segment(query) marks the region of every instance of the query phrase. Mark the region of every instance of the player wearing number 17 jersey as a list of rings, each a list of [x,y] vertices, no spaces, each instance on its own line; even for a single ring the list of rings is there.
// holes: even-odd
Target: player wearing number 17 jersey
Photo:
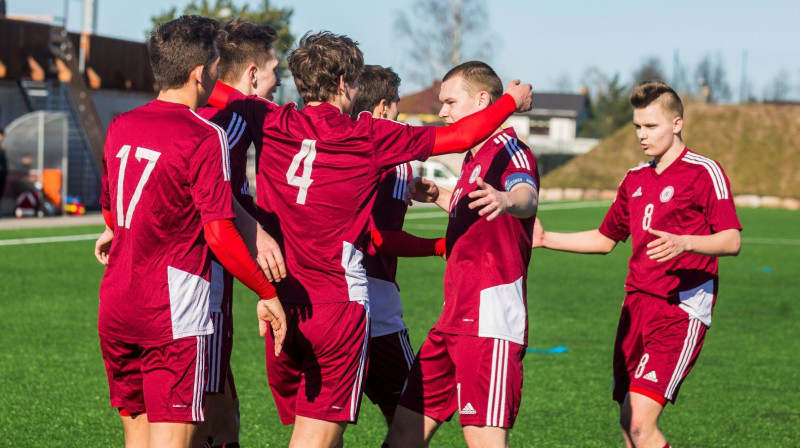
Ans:
[[[240,113],[250,125],[261,125],[263,138],[257,181],[258,206],[265,209],[267,230],[278,237],[285,249],[287,277],[276,286],[293,324],[283,353],[278,358],[267,352],[268,378],[283,424],[295,423],[291,443],[302,443],[306,446],[330,446],[339,440],[347,422],[357,421],[369,334],[368,293],[365,271],[361,264],[369,218],[380,173],[387,168],[414,159],[425,159],[433,153],[467,149],[488,134],[516,109],[528,110],[531,86],[509,85],[509,92],[484,116],[454,129],[417,128],[386,120],[375,119],[367,112],[354,121],[348,115],[359,90],[358,79],[363,66],[363,56],[355,41],[325,32],[305,36],[289,58],[289,67],[306,106],[300,111],[292,104],[281,107],[267,101],[242,95],[220,84],[212,95],[211,104]]]
[[[98,329],[108,380],[112,406],[120,410],[127,444],[138,446],[188,447],[195,423],[203,421],[204,387],[206,376],[206,335],[213,333],[209,312],[209,290],[210,246],[225,267],[263,298],[259,303],[259,318],[272,322],[278,350],[286,323],[275,292],[249,254],[241,238],[233,227],[228,149],[223,130],[196,115],[197,105],[205,103],[217,77],[218,55],[216,41],[224,36],[216,21],[188,15],[160,26],[152,35],[149,47],[154,76],[162,90],[155,101],[119,116],[110,124],[104,149],[101,203],[108,227],[96,244],[95,254],[106,267],[99,293]]]
[[[608,253],[620,242],[632,237],[632,249],[625,289],[627,294],[622,307],[614,353],[614,383],[613,398],[620,403],[622,433],[627,446],[661,448],[669,445],[656,423],[667,402],[676,400],[679,388],[698,358],[711,317],[718,290],[718,257],[739,254],[741,227],[736,214],[729,182],[719,163],[686,148],[682,141],[683,107],[678,95],[665,83],[652,81],[640,84],[632,91],[633,122],[644,153],[654,158],[649,163],[629,170],[619,187],[617,196],[599,229],[571,234],[545,232],[537,220],[533,246],[580,253]]]

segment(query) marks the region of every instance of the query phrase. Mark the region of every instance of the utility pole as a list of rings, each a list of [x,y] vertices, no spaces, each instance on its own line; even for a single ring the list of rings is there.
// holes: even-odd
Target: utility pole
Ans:
[[[97,0],[83,0],[83,16],[80,42],[79,63],[79,70],[81,73],[85,73],[85,63],[89,53],[89,48],[90,36],[95,33],[96,29],[97,5]]]

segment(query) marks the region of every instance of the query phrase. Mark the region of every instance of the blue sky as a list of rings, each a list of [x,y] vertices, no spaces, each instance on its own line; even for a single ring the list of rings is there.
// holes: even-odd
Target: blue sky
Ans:
[[[760,99],[766,87],[782,70],[787,73],[793,99],[800,98],[800,2],[789,0],[766,0],[759,2],[736,0],[673,0],[669,2],[644,0],[580,1],[495,0],[486,2],[488,10],[486,33],[494,40],[494,53],[488,61],[506,82],[513,78],[521,78],[540,91],[552,90],[564,77],[577,89],[586,68],[595,67],[608,74],[619,73],[626,83],[636,68],[649,56],[659,57],[668,76],[672,76],[675,51],[691,77],[699,60],[706,54],[720,55],[725,64],[734,100],[738,100],[743,69],[743,53],[747,53],[746,71],[751,93]],[[326,29],[352,37],[359,42],[368,63],[393,66],[402,75],[415,54],[393,36],[394,15],[409,8],[411,1],[327,0],[272,0],[271,5],[294,8],[291,27],[298,36],[309,30]],[[173,6],[183,7],[189,0],[99,0],[97,34],[132,40],[143,40],[151,17]],[[63,16],[65,2],[69,3],[68,28],[77,31],[81,25],[82,0],[6,0],[8,14],[38,14]],[[405,82],[402,93],[408,93],[420,86]],[[262,2],[238,0],[234,3],[256,5]]]

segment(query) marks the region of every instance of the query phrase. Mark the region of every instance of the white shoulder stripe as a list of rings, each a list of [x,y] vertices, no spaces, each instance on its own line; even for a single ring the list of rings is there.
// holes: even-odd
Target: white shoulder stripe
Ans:
[[[729,192],[723,176],[722,171],[718,164],[712,160],[694,153],[689,152],[681,159],[686,162],[705,167],[711,178],[716,193],[717,199],[721,200],[725,199],[729,199]]]
[[[222,128],[197,114],[196,112],[192,111],[193,114],[199,119],[213,128],[217,133],[220,143],[222,154],[223,179],[226,181],[230,181],[230,161],[227,138],[225,133]]]
[[[525,151],[520,145],[519,147],[519,142],[517,138],[512,138],[510,142],[516,148],[518,156],[523,160],[525,167],[529,170],[531,170],[531,166],[529,160]]]
[[[515,147],[511,144],[508,136],[504,134],[500,134],[498,137],[504,144],[505,148],[509,154],[516,168],[520,168],[524,167],[524,161],[520,158]]]

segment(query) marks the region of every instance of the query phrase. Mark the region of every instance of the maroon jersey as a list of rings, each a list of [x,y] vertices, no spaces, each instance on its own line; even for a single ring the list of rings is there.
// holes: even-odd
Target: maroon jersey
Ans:
[[[375,119],[368,113],[362,113],[357,121],[352,119],[328,103],[297,110],[294,104],[279,106],[254,96],[246,97],[233,90],[228,100],[228,108],[244,117],[251,124],[261,122],[263,142],[257,178],[257,204],[264,210],[267,229],[283,246],[288,277],[275,285],[281,301],[297,303],[329,303],[356,300],[368,300],[366,273],[361,265],[366,239],[366,231],[375,198],[375,193],[382,170],[415,159],[426,159],[433,151],[435,129],[413,127],[389,120]]]
[[[197,114],[217,125],[225,131],[230,155],[231,186],[234,196],[245,209],[252,212],[254,208],[253,199],[250,194],[249,183],[247,175],[247,153],[250,146],[253,142],[253,136],[257,134],[257,130],[250,130],[244,119],[239,115],[227,110],[221,110],[212,106],[198,108]]]
[[[491,221],[478,215],[480,208],[471,209],[467,206],[473,201],[467,195],[477,189],[477,177],[483,178],[485,182],[499,191],[509,191],[519,183],[527,183],[538,190],[539,178],[535,159],[529,148],[518,140],[513,129],[509,128],[490,137],[474,156],[469,152],[465,157],[459,179],[452,194],[449,221],[446,235],[447,259],[444,282],[445,303],[442,314],[435,327],[443,333],[467,335],[503,339],[523,345],[527,344],[526,281],[531,252],[531,239],[534,217],[522,219],[506,214]]]
[[[405,330],[406,326],[402,318],[403,310],[398,287],[396,283],[397,257],[377,253],[370,240],[362,263],[365,269],[369,284],[371,336],[377,337]],[[381,176],[371,214],[371,229],[398,231],[402,229],[406,212],[408,207],[405,200],[406,187],[412,178],[412,168],[410,163],[405,163],[384,171]]]
[[[115,221],[114,236],[106,269],[101,283],[98,327],[101,335],[120,341],[158,343],[184,337],[209,334],[213,331],[208,312],[210,252],[203,236],[203,223],[233,218],[228,152],[224,131],[201,117],[184,105],[155,100],[139,108],[118,116],[109,126],[104,152],[101,205],[112,212]]]
[[[666,299],[680,299],[682,308],[709,326],[718,284],[718,257],[687,253],[666,262],[653,261],[646,255],[648,243],[658,238],[646,230],[650,228],[675,234],[708,235],[728,229],[742,229],[736,214],[728,179],[718,163],[685,148],[680,156],[660,174],[656,173],[655,166],[651,163],[629,170],[619,187],[617,196],[599,229],[602,234],[616,241],[625,241],[630,234],[632,238],[632,255],[629,262],[629,272],[626,282],[626,292],[638,292]]]

